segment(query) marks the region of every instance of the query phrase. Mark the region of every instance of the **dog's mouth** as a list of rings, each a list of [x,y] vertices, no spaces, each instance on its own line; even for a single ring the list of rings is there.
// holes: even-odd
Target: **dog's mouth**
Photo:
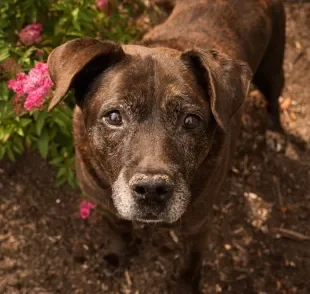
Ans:
[[[138,210],[143,214],[136,217],[136,221],[144,223],[154,224],[157,223],[165,222],[163,211],[155,211],[151,208],[145,207],[141,209]],[[143,209],[144,213],[142,213],[142,211]]]
[[[142,218],[137,218],[136,221],[144,223],[152,224],[161,223],[165,221],[162,219],[158,219]]]

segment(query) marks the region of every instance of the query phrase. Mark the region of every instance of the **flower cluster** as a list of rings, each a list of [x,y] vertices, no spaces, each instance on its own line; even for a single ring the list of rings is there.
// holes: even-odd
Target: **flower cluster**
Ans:
[[[10,80],[8,83],[8,87],[12,89],[16,94],[17,97],[20,98],[24,95],[26,98],[24,104],[24,108],[29,111],[35,108],[41,108],[44,102],[44,99],[48,94],[53,84],[48,73],[48,68],[46,63],[38,62],[33,69],[32,68],[28,74],[23,73],[19,73],[16,77],[16,79]]]
[[[43,29],[42,25],[37,23],[33,23],[33,24],[28,25],[20,31],[19,36],[20,41],[25,45],[31,45],[36,43],[40,43],[42,38],[41,35],[41,33]]]
[[[108,0],[97,0],[97,8],[101,10],[102,9],[108,4]]]
[[[83,200],[80,206],[80,215],[82,219],[86,219],[90,214],[91,210],[95,207],[95,204],[92,202],[88,202],[90,201]]]

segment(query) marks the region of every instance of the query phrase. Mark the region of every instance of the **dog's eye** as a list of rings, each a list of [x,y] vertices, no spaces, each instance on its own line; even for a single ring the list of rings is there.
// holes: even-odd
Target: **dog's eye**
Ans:
[[[121,126],[123,122],[122,121],[122,117],[120,113],[118,112],[120,111],[112,111],[108,113],[105,118],[108,124],[115,126]]]
[[[198,127],[201,119],[200,118],[199,116],[192,114],[188,115],[187,115],[184,120],[184,127],[188,129],[194,129]]]

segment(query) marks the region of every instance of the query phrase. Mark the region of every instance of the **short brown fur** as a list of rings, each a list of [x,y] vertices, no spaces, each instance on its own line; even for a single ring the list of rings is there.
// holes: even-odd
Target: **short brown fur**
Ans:
[[[199,0],[187,1],[183,0],[169,1],[163,0],[163,5],[172,11],[167,21],[151,30],[139,44],[121,46],[111,42],[83,38],[71,41],[56,48],[49,57],[48,63],[51,76],[57,87],[49,109],[56,106],[70,88],[74,88],[77,104],[74,114],[74,132],[76,152],[76,170],[81,188],[86,195],[104,207],[110,213],[109,221],[121,233],[121,227],[130,227],[130,221],[147,218],[150,214],[171,226],[181,219],[181,232],[186,238],[190,253],[182,278],[191,284],[194,292],[199,292],[199,275],[201,263],[201,253],[204,247],[212,205],[217,196],[230,165],[240,127],[242,108],[253,73],[253,81],[268,99],[272,127],[281,131],[278,110],[278,98],[281,93],[284,81],[282,69],[285,40],[285,18],[282,0],[229,0],[205,1]],[[121,199],[122,188],[134,194],[130,183],[140,181],[141,175],[151,179],[159,176],[173,186],[173,193],[163,208],[152,204],[141,204],[127,195]],[[111,127],[105,120],[114,107],[124,117],[120,128]],[[192,113],[199,117],[196,129],[188,130],[184,128],[185,117]],[[116,185],[121,177],[125,186]]]

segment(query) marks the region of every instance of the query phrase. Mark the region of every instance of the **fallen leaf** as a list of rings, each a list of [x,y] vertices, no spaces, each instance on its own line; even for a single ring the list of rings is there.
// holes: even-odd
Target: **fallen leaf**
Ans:
[[[289,115],[291,119],[291,120],[296,121],[297,119],[296,114],[294,112],[290,112]]]
[[[287,110],[290,106],[292,102],[292,99],[290,97],[286,97],[280,105],[281,110]]]
[[[296,49],[300,50],[301,48],[302,50],[302,46],[300,42],[299,41],[295,41],[295,45]]]

